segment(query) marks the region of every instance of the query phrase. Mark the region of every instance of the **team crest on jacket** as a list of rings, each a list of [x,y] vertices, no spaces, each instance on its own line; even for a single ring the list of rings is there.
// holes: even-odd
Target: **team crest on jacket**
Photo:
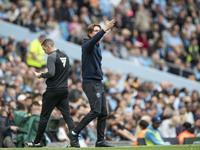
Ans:
[[[96,93],[96,95],[99,99],[100,95],[101,97],[100,93]]]

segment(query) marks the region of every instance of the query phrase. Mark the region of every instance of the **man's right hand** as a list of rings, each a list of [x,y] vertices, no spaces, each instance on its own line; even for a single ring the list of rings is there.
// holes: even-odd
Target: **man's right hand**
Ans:
[[[37,78],[41,78],[41,74],[43,73],[37,72],[34,71],[34,73]]]
[[[18,132],[19,127],[17,126],[10,126],[10,128],[11,130],[16,132],[17,130]]]
[[[114,26],[115,22],[114,18],[113,20],[110,21],[103,30],[106,32],[107,31]]]

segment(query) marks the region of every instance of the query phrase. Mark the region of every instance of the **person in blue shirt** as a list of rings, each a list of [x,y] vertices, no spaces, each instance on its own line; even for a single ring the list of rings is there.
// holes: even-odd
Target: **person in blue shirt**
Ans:
[[[170,145],[167,143],[165,143],[160,134],[158,130],[159,127],[162,121],[161,121],[160,117],[156,116],[155,116],[153,117],[152,118],[152,125],[149,125],[145,134],[145,141],[146,145]]]
[[[110,147],[110,146],[104,139],[104,131],[105,131],[107,115],[106,100],[104,88],[102,83],[103,77],[103,72],[101,66],[102,57],[101,50],[99,43],[100,40],[106,32],[107,31],[114,26],[115,22],[115,20],[111,20],[106,26],[104,29],[101,29],[101,26],[97,24],[92,24],[88,26],[87,30],[87,34],[88,38],[83,40],[82,49],[82,75],[83,81],[82,85],[83,89],[87,96],[90,104],[91,110],[80,122],[75,129],[70,131],[68,134],[68,136],[71,142],[69,143],[75,148],[78,142],[78,135],[84,127],[86,127],[93,119],[98,118],[97,123],[97,136],[96,147]]]

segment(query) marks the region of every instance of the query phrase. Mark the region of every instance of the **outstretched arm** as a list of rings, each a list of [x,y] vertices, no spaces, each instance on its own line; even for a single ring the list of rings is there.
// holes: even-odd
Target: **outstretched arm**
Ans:
[[[94,46],[103,36],[106,32],[107,31],[114,26],[115,22],[115,20],[111,20],[106,26],[103,30],[100,31],[89,40],[85,43],[84,43],[83,47],[88,51],[86,52],[91,52],[92,51]]]

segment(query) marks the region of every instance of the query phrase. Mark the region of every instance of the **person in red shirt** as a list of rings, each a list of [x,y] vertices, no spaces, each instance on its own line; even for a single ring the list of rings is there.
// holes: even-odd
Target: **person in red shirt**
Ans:
[[[147,34],[145,32],[141,32],[138,38],[139,39],[137,40],[143,44],[141,48],[143,49],[141,50],[147,50],[149,48]]]

